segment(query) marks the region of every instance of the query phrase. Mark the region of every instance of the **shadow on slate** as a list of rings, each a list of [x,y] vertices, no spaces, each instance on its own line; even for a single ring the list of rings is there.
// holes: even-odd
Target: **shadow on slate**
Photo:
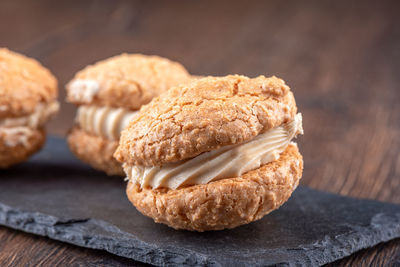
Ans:
[[[200,233],[174,230],[163,225],[153,223],[151,219],[143,216],[130,204],[125,196],[125,182],[120,177],[108,177],[91,169],[78,161],[69,151],[64,141],[60,139],[50,138],[43,151],[38,154],[25,163],[10,169],[1,171],[0,188],[0,224],[84,247],[104,250],[117,255],[156,265],[178,264],[183,265],[236,266],[300,265],[307,266],[320,265],[337,260],[363,248],[369,247],[381,242],[400,237],[400,206],[368,200],[359,200],[299,187],[288,202],[283,207],[258,221],[232,230]]]

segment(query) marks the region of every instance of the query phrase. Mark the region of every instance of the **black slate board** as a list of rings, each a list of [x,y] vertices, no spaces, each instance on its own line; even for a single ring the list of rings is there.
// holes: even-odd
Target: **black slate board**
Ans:
[[[299,187],[288,202],[280,209],[258,221],[235,229],[215,232],[197,233],[185,231],[177,231],[160,224],[156,224],[150,219],[141,215],[128,201],[125,196],[125,183],[122,178],[106,176],[89,168],[75,159],[62,139],[50,138],[43,151],[27,162],[8,170],[0,170],[0,224],[16,229],[45,236],[80,246],[104,250],[117,255],[156,265],[166,265],[170,264],[222,266],[293,265],[311,266],[324,264],[346,256],[356,251],[400,236],[400,206],[368,200],[358,200],[321,192],[303,187]]]

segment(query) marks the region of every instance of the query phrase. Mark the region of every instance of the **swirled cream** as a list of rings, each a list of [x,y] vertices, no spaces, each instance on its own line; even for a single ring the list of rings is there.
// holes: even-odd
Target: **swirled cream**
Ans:
[[[122,130],[126,127],[133,118],[136,115],[137,111],[131,111],[121,108],[113,108],[104,106],[102,107],[90,105],[83,105],[78,108],[76,119],[77,124],[84,130],[90,133],[101,136],[107,138],[111,140],[119,140],[120,134]]]
[[[124,169],[130,181],[138,184],[142,187],[148,187],[157,188],[164,187],[172,189],[176,189],[185,185],[206,184],[212,181],[233,177],[237,177],[247,172],[258,168],[261,166],[278,159],[280,155],[287,147],[293,138],[298,134],[303,134],[302,123],[302,117],[300,113],[295,116],[293,121],[270,130],[257,136],[248,142],[236,145],[228,146],[212,151],[203,153],[194,158],[174,163],[166,164],[162,166],[147,167],[139,166],[130,166],[125,164]]]
[[[20,144],[25,145],[23,146],[28,146],[29,144],[28,140],[33,134],[33,132],[31,128],[24,126],[20,126],[18,127],[6,128],[0,127],[0,136],[3,136],[4,142],[5,145],[9,147],[14,147]]]
[[[87,103],[91,102],[100,89],[100,87],[97,81],[96,80],[84,79],[78,79],[73,81],[68,85],[69,93],[69,98],[74,101],[86,102]]]
[[[45,104],[41,103],[36,106],[35,111],[31,114],[27,116],[18,117],[10,118],[0,119],[0,127],[8,128],[17,127],[23,127],[23,126],[36,129],[42,126],[58,112],[59,108],[59,103],[55,101],[49,104]]]
[[[28,145],[28,139],[33,135],[33,130],[41,127],[58,112],[59,108],[59,103],[55,101],[49,104],[45,104],[41,103],[37,105],[34,112],[28,116],[24,116],[12,118],[8,118],[0,119],[0,135],[2,135],[5,141],[5,145],[12,147],[16,146],[19,144]]]

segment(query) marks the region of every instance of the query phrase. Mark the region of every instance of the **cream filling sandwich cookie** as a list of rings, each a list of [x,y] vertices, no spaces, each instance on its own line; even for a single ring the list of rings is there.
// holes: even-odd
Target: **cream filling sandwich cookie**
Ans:
[[[121,164],[112,157],[117,147],[121,131],[125,128],[139,110],[141,106],[148,103],[153,98],[170,88],[190,79],[190,75],[181,64],[156,56],[148,56],[137,54],[123,54],[99,62],[85,68],[76,74],[74,78],[67,85],[67,101],[78,106],[75,124],[68,137],[68,143],[71,150],[76,156],[96,169],[103,171],[110,175],[124,175]]]
[[[166,224],[173,228],[198,231],[217,230],[236,227],[259,219],[270,212],[280,207],[290,196],[297,186],[302,174],[303,164],[302,157],[293,139],[299,134],[303,134],[302,117],[297,111],[294,96],[284,81],[275,77],[267,78],[263,76],[252,78],[236,75],[223,77],[205,77],[174,87],[142,108],[122,132],[119,146],[115,154],[116,159],[122,163],[128,180],[127,191],[128,198],[140,212],[152,218],[157,222]]]
[[[5,168],[25,160],[31,155],[38,151],[43,145],[46,139],[45,128],[46,122],[50,119],[58,112],[59,104],[56,99],[58,91],[56,78],[48,70],[35,60],[9,50],[5,48],[0,48],[0,168]]]

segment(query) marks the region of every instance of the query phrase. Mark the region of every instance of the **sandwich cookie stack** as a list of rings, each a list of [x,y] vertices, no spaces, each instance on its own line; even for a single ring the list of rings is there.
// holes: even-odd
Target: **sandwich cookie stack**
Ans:
[[[261,76],[252,79],[244,76],[232,75],[224,77],[205,77],[171,89],[142,108],[122,133],[115,156],[123,165],[128,178],[127,193],[129,199],[138,210],[156,221],[177,229],[184,229],[198,231],[217,230],[231,228],[257,220],[286,202],[297,186],[302,175],[303,162],[296,143],[292,142],[293,138],[302,133],[302,116],[298,114],[294,96],[284,81],[275,77],[268,78]]]
[[[0,168],[6,168],[12,165],[23,161],[42,147],[46,138],[44,124],[59,110],[59,105],[56,100],[58,91],[57,86],[57,81],[53,75],[48,70],[35,60],[4,48],[0,50]]]
[[[67,101],[78,106],[75,125],[68,136],[68,143],[71,150],[78,158],[95,168],[105,172],[109,175],[124,175],[121,164],[112,157],[117,147],[121,131],[137,113],[141,106],[150,102],[152,98],[167,90],[171,87],[190,80],[190,76],[184,67],[180,64],[161,57],[136,54],[123,54],[99,62],[84,69],[76,74],[73,80],[67,84]]]

